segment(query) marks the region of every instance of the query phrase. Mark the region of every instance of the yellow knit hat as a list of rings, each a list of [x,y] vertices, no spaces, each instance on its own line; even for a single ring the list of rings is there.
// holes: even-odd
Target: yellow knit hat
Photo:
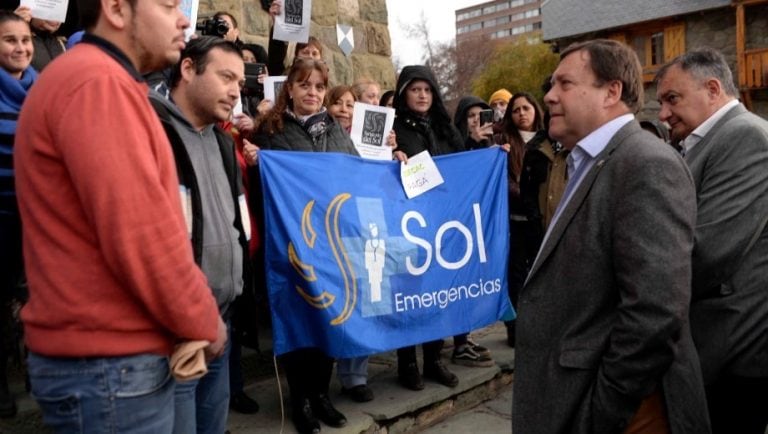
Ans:
[[[511,92],[503,88],[498,90],[492,94],[489,100],[489,104],[493,104],[493,101],[501,99],[502,100],[507,103],[508,103],[512,96]]]

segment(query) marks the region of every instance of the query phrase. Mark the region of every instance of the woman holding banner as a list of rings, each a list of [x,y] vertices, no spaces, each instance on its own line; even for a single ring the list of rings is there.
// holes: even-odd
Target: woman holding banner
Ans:
[[[255,145],[264,149],[315,152],[335,152],[358,155],[349,135],[331,117],[323,105],[328,84],[328,69],[323,61],[299,58],[295,61],[288,74],[274,107],[259,121],[253,141]],[[292,418],[298,433],[311,433],[320,431],[319,419],[328,425],[337,428],[345,425],[347,421],[344,415],[334,408],[327,393],[333,368],[333,360],[321,348],[305,348],[285,353],[279,357],[288,381],[292,407]],[[257,148],[252,145],[246,150],[246,158],[255,159]]]
[[[426,150],[433,156],[463,151],[464,147],[463,141],[458,131],[453,125],[441,98],[436,81],[431,71],[426,66],[412,65],[403,68],[397,82],[393,104],[397,114],[393,128],[396,133],[399,147],[395,154],[403,154],[410,157]],[[424,359],[423,368],[423,376],[449,387],[458,386],[458,377],[449,371],[440,358],[443,339],[422,343]],[[415,345],[398,349],[398,379],[403,386],[412,390],[423,390],[424,384],[417,363]]]

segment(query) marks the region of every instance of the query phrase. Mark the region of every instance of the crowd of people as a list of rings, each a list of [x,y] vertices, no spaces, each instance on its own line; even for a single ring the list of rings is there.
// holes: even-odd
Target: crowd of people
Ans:
[[[0,315],[0,417],[12,417],[17,411],[6,377],[8,361],[21,353],[14,318],[20,306],[30,388],[48,426],[56,432],[123,432],[224,433],[229,409],[249,414],[259,411],[258,402],[243,391],[241,345],[257,346],[253,313],[264,284],[259,151],[266,150],[359,154],[350,137],[355,102],[392,107],[397,115],[386,142],[399,162],[427,150],[432,157],[497,146],[507,154],[509,210],[509,296],[519,318],[507,322],[507,344],[516,349],[513,430],[520,433],[764,433],[768,415],[768,122],[744,108],[723,54],[703,47],[664,64],[654,79],[660,119],[637,121],[645,97],[642,70],[633,49],[609,39],[580,42],[563,50],[556,70],[543,80],[545,110],[529,89],[498,89],[487,100],[467,94],[450,114],[431,69],[414,64],[401,69],[394,89],[385,91],[369,77],[331,87],[322,41],[312,37],[288,55],[288,43],[270,38],[268,49],[241,41],[236,18],[226,11],[215,14],[227,31],[184,41],[189,22],[178,8],[150,0],[79,0],[81,32],[68,43],[56,33],[61,23],[35,19],[27,6],[0,12]],[[321,348],[300,348],[277,357],[289,385],[291,417],[298,432],[317,433],[322,426],[343,427],[347,418],[335,408],[328,390],[335,364],[342,392],[358,403],[376,399],[368,383],[368,357],[335,360]],[[418,365],[416,345],[397,349],[398,382],[406,389],[422,391],[426,379],[453,389],[460,381],[441,357],[444,339],[422,343],[422,367]],[[451,363],[479,367],[494,365],[492,354],[468,333],[454,336]],[[192,347],[206,359],[206,373],[182,380],[168,357]],[[273,101],[247,80],[247,64],[261,64],[256,83],[273,74],[288,77]],[[276,17],[283,4],[278,0],[265,5],[265,13]]]

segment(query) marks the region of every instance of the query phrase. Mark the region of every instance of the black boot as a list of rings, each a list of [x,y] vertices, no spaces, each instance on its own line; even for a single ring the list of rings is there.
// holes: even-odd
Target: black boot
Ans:
[[[333,406],[327,394],[322,394],[310,399],[311,407],[314,414],[322,421],[326,424],[332,427],[339,428],[345,426],[347,422],[346,417],[336,409]]]
[[[403,366],[398,366],[398,379],[401,385],[408,389],[416,391],[422,390],[425,388],[422,377],[420,373],[416,362],[411,362]]]
[[[311,406],[309,400],[305,398],[306,399],[300,399],[293,402],[292,409],[292,419],[296,429],[301,434],[316,434],[321,431],[319,422],[315,417]]]
[[[424,370],[424,377],[431,379],[447,387],[454,387],[458,385],[459,381],[458,377],[454,374],[450,372],[440,360],[429,362],[425,361]]]

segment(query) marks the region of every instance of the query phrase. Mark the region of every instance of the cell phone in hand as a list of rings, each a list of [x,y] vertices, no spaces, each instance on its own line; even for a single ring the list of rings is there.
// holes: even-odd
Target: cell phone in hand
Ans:
[[[489,123],[493,123],[493,114],[494,116],[493,110],[489,109],[485,109],[480,111],[480,127]]]

